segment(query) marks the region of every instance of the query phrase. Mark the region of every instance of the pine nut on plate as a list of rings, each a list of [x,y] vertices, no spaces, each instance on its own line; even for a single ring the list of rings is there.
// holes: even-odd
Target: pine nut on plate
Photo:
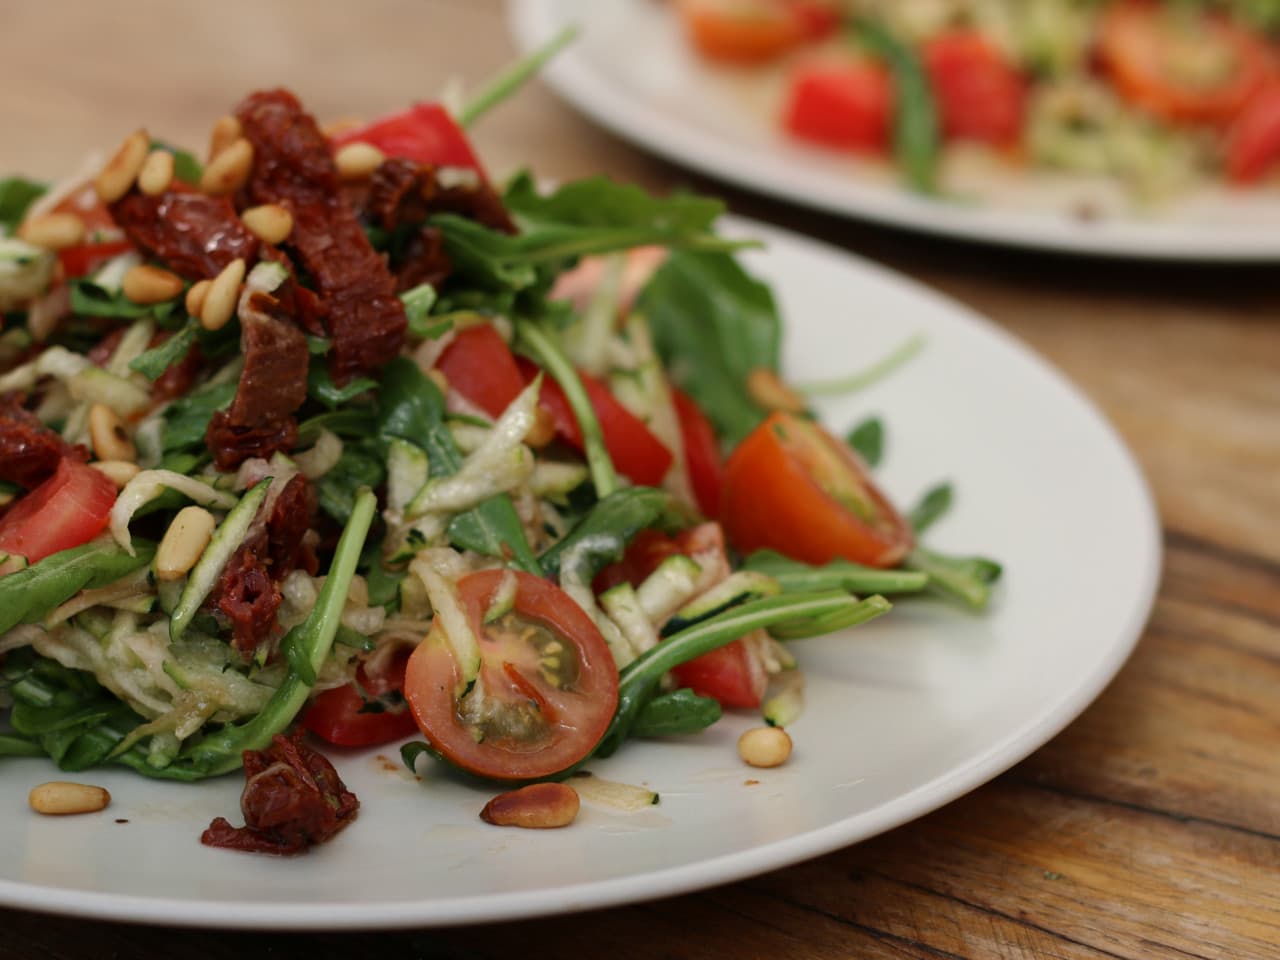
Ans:
[[[184,576],[194,567],[210,541],[216,522],[212,514],[204,508],[192,505],[182,509],[170,524],[157,550],[155,560],[156,576],[163,581],[177,580]]]
[[[212,280],[205,279],[197,282],[188,289],[184,303],[188,316],[199,317],[207,294],[212,285]]]
[[[35,246],[49,250],[56,251],[76,246],[83,242],[86,234],[85,224],[76,214],[67,212],[54,212],[30,219],[21,224],[18,230],[18,238]]]
[[[166,150],[153,150],[146,158],[138,176],[138,185],[141,192],[149,196],[157,196],[169,189],[174,177],[175,163],[173,154]]]
[[[150,148],[150,140],[146,131],[140,129],[129,135],[95,180],[95,187],[99,197],[105,203],[112,203],[124,196],[133,185],[143,166]]]
[[[91,463],[91,467],[107,476],[118,488],[122,488],[140,472],[141,468],[134,462],[127,460],[99,460]]]
[[[91,408],[89,414],[89,433],[94,452],[99,460],[114,461],[137,461],[137,452],[124,421],[109,407],[104,404],[96,403]]]
[[[738,742],[738,751],[742,760],[750,766],[765,768],[776,767],[786,762],[792,751],[792,740],[783,728],[766,726],[751,729],[742,734]]]
[[[253,148],[251,143],[242,137],[236,140],[215,156],[206,167],[200,182],[201,189],[210,194],[221,195],[233,193],[246,183],[251,172],[253,160]]]
[[[367,178],[382,165],[386,158],[382,151],[370,144],[355,141],[340,148],[335,155],[334,159],[339,175],[345,180],[359,180]]]
[[[240,121],[233,115],[224,115],[215,122],[211,132],[208,158],[210,162],[229,146],[241,137],[243,131]]]
[[[111,801],[110,793],[104,788],[92,785],[62,781],[52,781],[35,786],[29,793],[29,804],[32,810],[43,815],[56,816],[72,815],[97,812],[106,808]]]
[[[485,806],[480,815],[483,820],[494,825],[519,827],[529,829],[551,829],[567,826],[575,819],[580,807],[580,800],[576,791],[565,783],[545,782],[533,784],[495,796]]]
[[[239,289],[246,273],[246,265],[244,259],[238,258],[225,267],[222,271],[212,282],[200,306],[199,318],[202,326],[208,330],[217,330],[224,326],[234,315],[239,294]]]
[[[289,210],[277,204],[266,204],[244,210],[240,218],[250,230],[264,242],[275,245],[287,239],[293,228],[293,217]]]
[[[125,273],[122,283],[122,290],[126,298],[139,305],[149,305],[161,303],[174,299],[182,293],[185,284],[182,278],[171,272],[151,265],[139,265],[131,268]]]

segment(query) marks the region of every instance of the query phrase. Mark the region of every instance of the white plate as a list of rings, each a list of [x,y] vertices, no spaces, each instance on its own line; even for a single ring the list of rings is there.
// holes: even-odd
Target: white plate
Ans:
[[[950,171],[964,193],[984,198],[974,203],[933,201],[900,188],[888,169],[798,144],[776,129],[776,98],[751,73],[707,66],[691,52],[667,4],[648,0],[509,0],[511,23],[517,44],[526,51],[542,44],[569,22],[582,25],[582,36],[546,69],[544,77],[562,95],[590,117],[620,135],[673,160],[752,189],[823,210],[956,237],[1080,253],[1195,260],[1280,260],[1280,190],[1238,190],[1208,185],[1142,216],[1112,183],[1046,174],[1015,175],[964,160]],[[1095,219],[1081,219],[1082,207],[1103,214]]]
[[[4,761],[0,789],[0,904],[115,919],[212,926],[338,928],[449,924],[542,915],[658,897],[742,878],[831,851],[922,815],[993,777],[1040,746],[1083,710],[1117,671],[1142,630],[1158,579],[1160,534],[1151,498],[1131,456],[1099,413],[1059,374],[1006,334],[967,310],[881,268],[790,234],[739,221],[733,228],[768,240],[768,249],[748,254],[752,268],[774,284],[787,319],[786,368],[798,380],[837,375],[863,366],[918,331],[928,345],[906,368],[860,395],[822,406],[826,421],[841,431],[870,411],[883,413],[889,431],[883,482],[904,505],[941,477],[955,480],[959,503],[929,540],[941,549],[983,551],[1005,562],[1008,576],[992,612],[981,617],[927,602],[904,602],[886,618],[847,633],[796,645],[808,679],[808,707],[792,729],[797,751],[782,769],[751,771],[736,758],[736,737],[759,717],[733,715],[702,736],[669,743],[633,743],[592,769],[610,779],[649,785],[661,793],[661,805],[630,815],[587,806],[571,829],[531,833],[487,826],[476,815],[490,793],[430,771],[420,784],[400,768],[394,748],[335,756],[339,771],[363,802],[357,822],[303,859],[278,859],[204,848],[197,837],[215,815],[237,819],[241,777],[189,786],[147,781],[125,771],[94,771],[75,779],[107,785],[114,802],[100,815],[57,819],[26,812],[26,792],[58,773],[41,760]]]

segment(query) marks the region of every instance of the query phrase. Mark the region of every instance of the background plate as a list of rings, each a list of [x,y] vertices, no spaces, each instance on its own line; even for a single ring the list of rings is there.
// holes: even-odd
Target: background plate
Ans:
[[[941,477],[955,480],[959,504],[929,540],[941,549],[983,551],[1006,562],[1007,579],[989,616],[977,617],[928,602],[907,603],[869,626],[796,645],[808,678],[808,708],[792,729],[796,753],[782,769],[751,771],[736,757],[735,738],[758,717],[732,716],[704,735],[672,743],[634,743],[592,769],[610,779],[646,784],[661,793],[661,805],[630,815],[586,806],[572,829],[544,832],[494,829],[476,817],[491,792],[460,784],[424,763],[421,784],[400,767],[395,749],[337,753],[334,762],[364,804],[357,823],[300,861],[204,849],[197,836],[217,814],[238,820],[239,776],[191,786],[148,781],[124,771],[95,771],[78,779],[107,785],[115,800],[100,816],[43,818],[26,810],[26,791],[58,774],[40,760],[6,760],[0,785],[0,902],[9,906],[165,924],[318,929],[452,924],[550,914],[678,893],[774,869],[861,840],[933,809],[998,774],[1054,735],[1096,696],[1127,657],[1147,617],[1158,577],[1159,532],[1152,500],[1130,455],[1097,411],[1055,371],[1002,331],[951,301],[840,251],[759,225],[735,221],[732,230],[765,238],[768,249],[747,254],[751,267],[774,284],[787,319],[786,368],[799,381],[857,370],[918,331],[928,346],[908,367],[862,394],[822,406],[826,421],[840,432],[868,412],[882,413],[889,429],[883,484],[904,505]]]
[[[823,210],[956,237],[1069,252],[1152,258],[1243,261],[1280,259],[1280,190],[1237,191],[1209,185],[1141,216],[1113,184],[1076,177],[1040,174],[1022,176],[969,163],[955,173],[983,202],[936,202],[903,190],[886,167],[803,146],[784,136],[776,127],[777,105],[751,73],[707,66],[692,54],[666,4],[648,0],[509,0],[511,24],[517,44],[525,51],[541,44],[570,22],[583,25],[582,37],[547,68],[544,78],[563,96],[597,122],[637,144],[706,173],[767,194]],[[1092,219],[1081,219],[1082,207],[1094,212]]]

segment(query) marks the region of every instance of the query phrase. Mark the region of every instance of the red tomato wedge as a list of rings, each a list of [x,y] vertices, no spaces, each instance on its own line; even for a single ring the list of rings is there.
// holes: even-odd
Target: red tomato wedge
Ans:
[[[15,503],[0,520],[0,552],[19,555],[34,563],[52,554],[84,544],[100,534],[106,527],[117,492],[114,483],[99,471],[64,457],[53,475]]]
[[[330,139],[335,148],[354,142],[364,142],[376,147],[389,157],[408,159],[419,163],[472,169],[484,176],[484,171],[465,133],[444,107],[435,103],[418,103],[406,110],[374,121],[364,126],[341,132]]]
[[[1276,74],[1275,57],[1263,37],[1221,15],[1210,12],[1193,13],[1181,8],[1175,11],[1145,0],[1116,0],[1103,13],[1098,44],[1099,59],[1123,97],[1148,112],[1171,122],[1223,124],[1231,121],[1260,87]]]
[[[437,360],[436,366],[445,376],[451,388],[493,417],[498,417],[527,385],[508,345],[491,325],[487,323],[458,331],[453,340]]]
[[[811,37],[812,22],[784,0],[678,0],[678,10],[688,36],[699,53],[708,59],[729,63],[747,65],[768,62],[795,48]]]
[[[87,243],[64,249],[58,255],[65,278],[72,279],[88,275],[108,260],[133,249],[133,245],[125,239],[105,206],[98,198],[91,183],[66,196],[53,208],[55,212],[75,214],[85,225],[87,232]]]
[[[908,524],[875,485],[854,453],[815,423],[784,413],[773,413],[744,440],[727,460],[721,502],[721,519],[730,542],[744,553],[767,547],[806,563],[821,564],[839,558],[876,567],[892,567],[906,555],[914,541]]]
[[[1257,182],[1280,163],[1280,84],[1272,84],[1251,98],[1229,129],[1226,141],[1226,169],[1228,177],[1236,183],[1245,184]]]
[[[697,695],[711,697],[727,708],[758,708],[762,703],[768,680],[763,664],[744,640],[739,639],[673,668],[671,672],[679,686],[692,689]]]
[[[578,372],[600,424],[606,447],[616,469],[638,485],[655,485],[659,484],[674,460],[673,455],[654,435],[643,422],[616,400],[604,384],[587,374]],[[563,391],[550,376],[544,378],[539,403],[550,412],[554,420],[557,435],[572,447],[583,450],[581,430]],[[532,382],[539,368],[525,358],[518,358],[517,362],[526,382]]]
[[[402,739],[414,733],[418,727],[402,696],[408,656],[407,652],[394,658],[388,671],[379,675],[371,674],[363,665],[358,671],[355,683],[325,691],[316,696],[302,716],[302,723],[312,733],[330,743],[342,746],[357,747],[378,745]]]
[[[946,138],[976,141],[999,146],[1010,146],[1018,142],[1023,131],[1027,88],[1026,80],[991,41],[974,30],[955,30],[932,38],[922,48],[922,59],[937,105],[943,134]]]
[[[438,617],[427,637],[410,656],[404,691],[420,730],[435,749],[453,764],[477,776],[504,781],[536,779],[558,773],[586,757],[607,730],[617,706],[618,674],[611,653],[591,618],[566,594],[550,582],[523,572],[485,570],[466,576],[457,583],[458,596],[482,652],[478,682],[468,690]],[[517,580],[514,608],[487,625],[482,621],[506,576]]]
[[[818,60],[798,67],[791,76],[782,120],[784,128],[797,138],[833,148],[877,152],[884,151],[888,145],[894,95],[888,70],[881,64],[867,59]]]
[[[699,508],[706,517],[718,516],[723,467],[718,438],[710,421],[692,398],[674,387],[672,393],[681,432],[683,449],[690,482]]]

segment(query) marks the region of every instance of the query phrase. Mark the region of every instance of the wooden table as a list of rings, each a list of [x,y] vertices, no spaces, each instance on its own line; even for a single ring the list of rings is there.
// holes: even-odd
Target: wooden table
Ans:
[[[984,312],[1047,355],[1101,405],[1136,452],[1157,495],[1166,531],[1166,574],[1151,624],[1131,661],[1093,707],[1064,733],[1003,777],[917,823],[806,864],[705,893],[576,917],[461,930],[339,935],[208,933],[110,925],[0,910],[0,958],[272,955],[298,958],[563,956],[775,958],[1280,958],[1280,288],[1275,267],[1172,267],[996,251],[844,222],[739,194],[653,159],[594,128],[536,84],[481,125],[476,137],[493,170],[504,171],[534,159],[542,176],[565,178],[600,170],[659,189],[684,184],[728,194],[733,209],[813,234],[918,277]],[[253,87],[286,82],[323,117],[369,116],[414,97],[431,97],[451,73],[476,82],[512,56],[499,4],[474,0],[366,0],[362,3],[144,2],[32,4],[0,3],[0,169],[55,174],[92,146],[111,147],[140,123],[176,142],[203,146],[211,120]]]

